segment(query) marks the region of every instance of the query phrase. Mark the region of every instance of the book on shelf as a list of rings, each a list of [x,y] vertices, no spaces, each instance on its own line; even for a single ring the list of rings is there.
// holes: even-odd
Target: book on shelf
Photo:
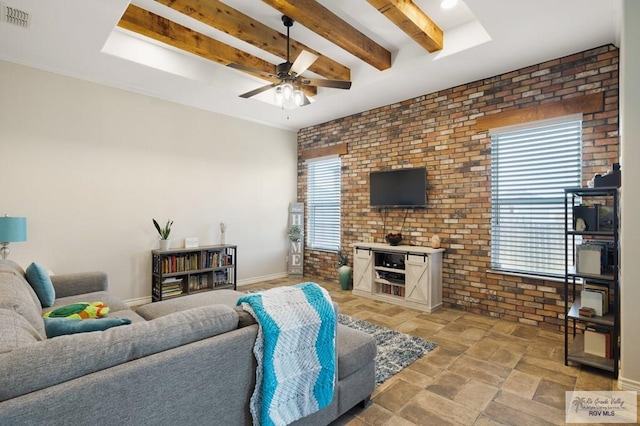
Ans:
[[[576,269],[577,273],[596,275],[601,274],[601,253],[602,247],[598,245],[586,244],[580,244],[576,246]]]
[[[169,277],[163,279],[161,283],[161,287],[160,292],[163,298],[168,297],[179,295],[184,292],[183,285],[183,278],[179,277]]]
[[[226,285],[228,284],[228,275],[226,271],[217,271],[215,275],[215,284],[214,284],[216,287]]]
[[[200,261],[200,253],[186,253],[188,254],[170,255],[161,258],[160,263],[160,268],[163,273],[169,273],[186,272],[186,271],[199,269]]]
[[[603,298],[603,294],[597,291],[593,291],[585,289],[581,291],[581,306],[593,308],[596,316],[603,316],[603,307],[604,303]]]
[[[182,289],[183,287],[182,282],[178,282],[174,283],[164,284],[162,286],[162,290],[165,291],[167,291],[177,289]]]
[[[380,292],[386,294],[397,296],[404,297],[405,293],[405,290],[403,286],[381,283],[380,286]]]
[[[171,273],[184,272],[192,270],[214,268],[231,265],[233,264],[233,256],[220,250],[210,251],[204,250],[191,253],[164,255],[157,257],[157,263],[154,263],[154,272]]]
[[[584,352],[590,354],[606,358],[612,358],[612,352],[611,339],[612,333],[610,328],[587,324],[585,328],[584,337]]]
[[[597,292],[602,294],[602,315],[609,313],[610,300],[609,291],[609,286],[606,284],[602,284],[586,281],[583,286],[584,290],[590,291]]]
[[[211,288],[210,280],[208,274],[200,274],[198,275],[191,275],[189,278],[189,291],[196,291]]]
[[[207,252],[203,252],[201,267],[202,269],[207,268],[215,268],[220,266],[221,258],[221,253],[218,251],[209,251]]]

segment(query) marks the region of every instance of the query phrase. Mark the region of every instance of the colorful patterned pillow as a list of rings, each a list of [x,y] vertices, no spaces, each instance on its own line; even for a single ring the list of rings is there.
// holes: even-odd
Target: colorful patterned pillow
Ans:
[[[108,314],[109,310],[108,306],[101,302],[85,303],[87,302],[80,302],[57,308],[54,310],[44,314],[44,318],[58,318],[81,319],[98,318],[106,316]]]

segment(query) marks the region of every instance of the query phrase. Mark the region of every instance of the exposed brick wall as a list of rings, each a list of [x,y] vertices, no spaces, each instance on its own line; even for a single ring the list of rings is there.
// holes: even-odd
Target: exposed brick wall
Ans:
[[[348,153],[342,156],[342,247],[361,241],[383,241],[383,222],[378,211],[369,207],[368,182],[369,172],[388,168],[409,167],[426,167],[428,184],[428,209],[409,210],[403,232],[407,244],[428,245],[432,234],[439,234],[445,249],[443,272],[443,298],[445,305],[472,312],[559,330],[563,322],[562,283],[487,272],[490,266],[491,171],[490,140],[487,132],[478,132],[475,128],[476,119],[484,115],[526,107],[596,92],[604,92],[605,111],[583,115],[583,176],[585,182],[597,172],[606,171],[619,157],[618,120],[618,48],[608,45],[479,81],[466,84],[303,129],[298,134],[299,152],[344,143],[348,143]],[[337,280],[336,254],[305,249],[305,273]],[[399,232],[405,210],[391,209],[387,221],[386,232]],[[306,168],[301,160],[298,165],[298,200],[304,203],[306,196]]]

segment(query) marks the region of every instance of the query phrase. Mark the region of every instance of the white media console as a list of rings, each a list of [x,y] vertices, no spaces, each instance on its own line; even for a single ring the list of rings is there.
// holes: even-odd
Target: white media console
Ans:
[[[354,263],[353,294],[400,305],[428,312],[432,312],[442,307],[442,260],[444,249],[436,249],[424,247],[403,245],[393,246],[387,244],[359,242],[352,245],[354,252]]]

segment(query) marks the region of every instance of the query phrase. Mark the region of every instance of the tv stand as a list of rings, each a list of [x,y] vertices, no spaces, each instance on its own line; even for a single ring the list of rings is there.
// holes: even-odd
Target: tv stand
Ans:
[[[428,312],[432,312],[442,307],[442,258],[444,249],[434,249],[425,247],[401,245],[395,246],[377,243],[356,243],[352,245],[354,252],[354,275],[353,294],[400,305]]]

